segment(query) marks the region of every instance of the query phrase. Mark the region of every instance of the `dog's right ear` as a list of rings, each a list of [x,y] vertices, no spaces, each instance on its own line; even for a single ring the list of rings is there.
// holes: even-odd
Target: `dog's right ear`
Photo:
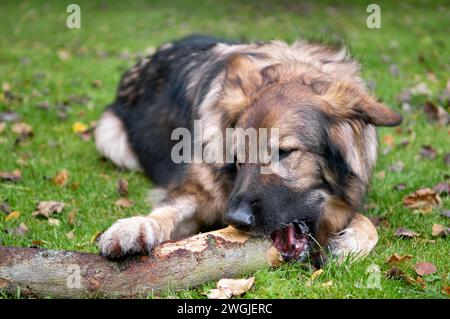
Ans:
[[[251,100],[251,95],[258,90],[263,81],[262,76],[255,61],[249,56],[242,54],[236,54],[231,56],[228,62],[223,86],[224,94],[222,102],[226,108],[233,113],[239,112],[247,106],[248,106]]]

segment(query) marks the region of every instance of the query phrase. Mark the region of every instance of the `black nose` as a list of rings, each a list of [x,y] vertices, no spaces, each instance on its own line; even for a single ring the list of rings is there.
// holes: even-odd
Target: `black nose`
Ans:
[[[254,217],[251,211],[251,206],[246,203],[242,202],[236,209],[232,209],[227,212],[224,217],[224,222],[235,227],[239,229],[243,229],[244,230],[253,227]]]

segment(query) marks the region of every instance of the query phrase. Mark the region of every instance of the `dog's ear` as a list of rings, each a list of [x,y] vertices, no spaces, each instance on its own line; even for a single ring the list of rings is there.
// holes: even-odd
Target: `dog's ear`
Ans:
[[[246,55],[242,54],[235,54],[229,59],[228,66],[226,70],[224,85],[225,90],[230,91],[235,91],[236,94],[250,95],[261,85],[262,81],[262,77],[255,63],[252,58]]]
[[[333,111],[339,115],[345,117],[359,117],[371,124],[379,126],[398,126],[402,121],[402,116],[395,112],[385,105],[381,103],[361,89],[352,84],[339,82],[341,83],[332,84],[323,95],[326,98],[327,102],[333,106]]]

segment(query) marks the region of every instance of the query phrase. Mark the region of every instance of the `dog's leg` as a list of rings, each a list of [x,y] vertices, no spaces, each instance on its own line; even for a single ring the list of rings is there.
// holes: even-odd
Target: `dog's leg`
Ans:
[[[198,232],[203,227],[207,225],[212,225],[222,218],[222,214],[225,209],[226,200],[222,198],[215,198],[213,194],[218,192],[216,187],[215,192],[209,192],[207,186],[197,179],[194,180],[186,181],[183,184],[169,192],[167,199],[148,216],[138,216],[119,220],[114,224],[100,237],[99,246],[103,255],[113,257],[136,253],[149,253],[152,248],[167,240],[174,240],[187,237]]]
[[[356,214],[348,226],[348,227],[341,231],[330,239],[329,245],[332,255],[340,260],[345,260],[348,256],[357,258],[365,256],[373,250],[378,240],[378,236],[376,228],[368,218],[360,214]]]

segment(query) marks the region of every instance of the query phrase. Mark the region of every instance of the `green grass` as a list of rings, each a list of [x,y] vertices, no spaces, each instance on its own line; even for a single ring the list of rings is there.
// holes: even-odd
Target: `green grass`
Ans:
[[[118,219],[148,212],[151,208],[145,199],[151,183],[139,173],[122,171],[99,158],[92,140],[85,142],[72,132],[74,122],[90,123],[98,118],[106,104],[113,100],[117,83],[122,72],[134,63],[134,59],[124,59],[124,52],[137,53],[171,39],[195,32],[248,40],[281,39],[289,42],[301,37],[333,41],[343,38],[363,65],[363,77],[376,83],[375,94],[398,111],[401,107],[395,97],[402,90],[423,81],[427,83],[432,93],[429,99],[439,104],[438,96],[450,78],[450,46],[448,40],[450,8],[444,1],[403,3],[379,1],[382,11],[382,29],[366,28],[366,6],[370,3],[356,1],[352,4],[334,5],[325,2],[299,6],[293,1],[282,1],[275,5],[268,1],[252,1],[242,4],[238,1],[227,1],[220,5],[215,1],[166,1],[97,1],[77,1],[82,11],[82,28],[78,30],[65,28],[67,1],[2,1],[0,5],[0,83],[9,82],[12,92],[21,96],[23,100],[11,102],[0,100],[0,111],[13,110],[20,114],[25,122],[33,127],[34,137],[18,145],[14,144],[15,136],[10,123],[0,136],[0,171],[21,170],[24,178],[16,183],[0,182],[0,201],[7,201],[13,210],[21,212],[19,219],[9,221],[0,213],[0,241],[2,245],[30,246],[33,240],[42,240],[45,248],[98,252],[91,238]],[[264,269],[257,272],[255,285],[245,298],[446,298],[440,290],[450,282],[450,247],[448,238],[431,238],[431,228],[434,223],[448,225],[450,221],[439,215],[439,208],[426,215],[415,214],[401,206],[403,196],[421,187],[430,187],[445,179],[450,170],[443,162],[443,156],[450,151],[450,128],[437,126],[426,121],[421,108],[427,97],[416,97],[411,102],[411,112],[403,113],[405,120],[400,133],[392,129],[380,129],[380,140],[389,133],[398,142],[407,137],[411,142],[407,147],[396,147],[386,155],[380,154],[368,200],[371,204],[367,214],[385,216],[391,226],[379,228],[380,241],[373,253],[363,261],[343,265],[329,264],[309,288],[306,283],[312,272],[295,264],[285,265],[277,269]],[[413,259],[402,266],[409,275],[415,276],[411,266],[420,261],[431,261],[439,269],[434,276],[427,277],[425,288],[399,280],[386,279],[384,275],[389,268],[385,260],[393,253],[413,255]],[[45,200],[64,201],[68,207],[57,217],[61,222],[60,226],[53,226],[44,220],[31,217],[37,202]],[[130,182],[130,198],[136,203],[130,209],[118,209],[114,204],[117,199],[116,182],[121,176]],[[57,107],[72,95],[88,95],[89,103],[70,103],[67,120],[60,120],[57,115]],[[368,276],[366,270],[373,263],[381,268],[381,289],[369,289],[364,285]],[[194,289],[177,292],[168,292],[163,295],[190,298],[205,297],[201,294],[215,283],[209,283]],[[420,237],[409,240],[394,238],[394,230],[402,225],[421,233]],[[71,174],[67,187],[57,187],[50,178],[65,167]],[[431,143],[438,153],[437,159],[427,160],[419,158],[420,146]],[[17,227],[23,221],[31,230],[23,236],[8,234],[1,229]],[[389,172],[389,166],[400,159],[406,165],[401,173]],[[76,225],[69,225],[66,218],[71,210],[77,210]],[[70,52],[70,59],[63,61],[57,55],[62,48]],[[398,76],[390,75],[389,64],[396,64],[400,71]],[[43,111],[36,106],[47,100],[51,108]],[[407,183],[404,191],[392,190],[397,183]],[[102,80],[101,88],[93,88],[92,80]],[[69,240],[65,234],[73,229],[75,240]],[[450,209],[449,197],[443,199],[443,207]],[[331,280],[333,284],[327,288],[321,284]],[[426,73],[433,73],[437,80],[433,81]],[[23,157],[27,159],[25,164],[16,162]],[[415,132],[411,135],[406,131],[409,126]],[[387,147],[381,141],[381,150]]]

